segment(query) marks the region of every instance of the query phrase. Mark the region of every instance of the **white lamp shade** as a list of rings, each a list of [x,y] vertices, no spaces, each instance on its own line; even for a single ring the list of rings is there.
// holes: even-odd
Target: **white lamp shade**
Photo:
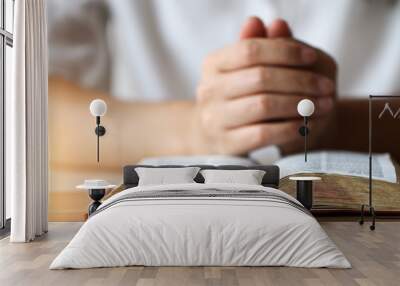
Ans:
[[[307,99],[304,99],[300,101],[297,106],[297,110],[300,115],[304,117],[308,117],[312,115],[314,112],[315,108],[314,104],[311,100]]]
[[[93,116],[104,116],[107,110],[107,105],[104,100],[98,99],[94,99],[90,104],[90,111]]]

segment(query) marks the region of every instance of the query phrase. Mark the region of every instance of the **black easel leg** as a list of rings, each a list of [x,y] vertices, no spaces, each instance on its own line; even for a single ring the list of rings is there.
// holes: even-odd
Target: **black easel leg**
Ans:
[[[371,206],[370,208],[370,212],[372,217],[372,225],[370,226],[370,230],[375,230],[375,223],[376,217],[374,207]]]
[[[365,205],[362,205],[361,208],[361,213],[359,223],[361,225],[365,224],[364,223],[364,209]]]
[[[364,217],[365,207],[369,208],[368,209],[368,212],[371,217],[372,221],[372,223],[370,227],[370,230],[375,230],[376,219],[376,215],[374,207],[370,205],[362,205],[361,208],[361,213],[359,223],[361,225],[365,224],[364,223]]]

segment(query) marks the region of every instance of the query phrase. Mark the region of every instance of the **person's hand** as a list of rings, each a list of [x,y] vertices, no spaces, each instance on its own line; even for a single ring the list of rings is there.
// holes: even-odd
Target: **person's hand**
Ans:
[[[201,153],[235,154],[244,154],[252,150],[266,145],[275,144],[279,145],[284,151],[289,152],[299,149],[303,140],[297,131],[302,124],[302,119],[297,113],[297,104],[301,99],[308,98],[316,104],[316,110],[310,125],[312,138],[324,127],[324,120],[320,119],[332,110],[335,91],[335,83],[336,67],[334,60],[325,53],[317,49],[293,39],[289,28],[283,20],[274,21],[267,29],[259,18],[250,18],[241,31],[241,40],[234,44],[223,48],[209,55],[204,61],[201,81],[198,86],[195,119],[195,131],[198,135],[195,141],[197,150]]]

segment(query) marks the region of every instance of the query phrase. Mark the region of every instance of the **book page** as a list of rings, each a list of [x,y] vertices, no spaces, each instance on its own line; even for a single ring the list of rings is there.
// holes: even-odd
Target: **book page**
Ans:
[[[323,151],[321,152],[312,152],[308,153],[308,161],[304,162],[304,154],[291,155],[275,162],[280,168],[281,178],[298,173],[327,173],[347,175],[369,178],[369,158],[367,153],[363,153],[340,151]],[[394,183],[397,183],[396,171],[389,154],[385,153],[386,154],[373,154],[372,167],[372,178]]]

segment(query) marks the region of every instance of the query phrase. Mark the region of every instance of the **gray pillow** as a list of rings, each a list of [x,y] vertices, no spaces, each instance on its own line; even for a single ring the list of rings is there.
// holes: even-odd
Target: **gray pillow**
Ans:
[[[134,169],[138,175],[139,179],[138,186],[153,185],[176,184],[195,183],[194,179],[201,168],[197,167],[193,167],[171,168],[153,168],[139,167]]]
[[[200,172],[204,179],[206,184],[209,183],[228,183],[239,184],[258,185],[262,185],[262,180],[266,172],[262,170],[223,170],[207,169]]]

